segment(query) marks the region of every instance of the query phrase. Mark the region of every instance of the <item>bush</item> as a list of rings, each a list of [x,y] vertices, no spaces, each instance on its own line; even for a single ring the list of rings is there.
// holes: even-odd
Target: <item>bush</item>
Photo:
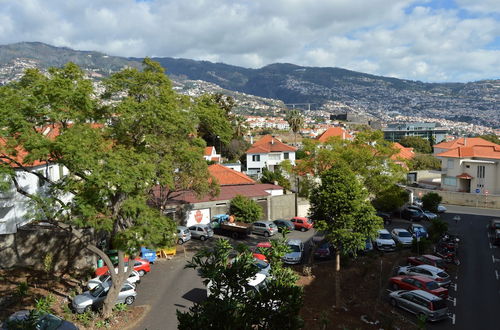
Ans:
[[[429,234],[431,241],[436,242],[440,239],[440,237],[448,231],[448,223],[447,223],[442,220],[438,218],[433,220],[432,219],[429,229]]]
[[[394,185],[380,193],[376,197],[372,202],[373,206],[378,210],[386,212],[390,212],[394,210],[398,209],[402,206],[408,201],[409,197],[409,193],[404,189],[396,185]]]
[[[253,200],[241,195],[238,195],[232,199],[230,205],[230,214],[235,215],[236,221],[240,221],[244,222],[249,223],[259,220],[263,215],[262,207]]]
[[[27,282],[20,282],[17,287],[17,294],[20,296],[26,296],[28,293],[29,287]]]
[[[52,305],[55,301],[55,297],[50,294],[45,297],[41,297],[41,298],[35,300],[35,310],[43,314],[52,313]]]
[[[413,239],[413,241],[411,251],[415,253],[422,254],[423,254],[429,251],[431,247],[432,242],[428,239],[424,238],[420,238],[420,240],[417,244],[417,239]]]
[[[437,212],[438,205],[439,205],[442,200],[442,197],[438,194],[434,192],[431,192],[426,194],[422,197],[423,209],[428,210],[432,212]]]

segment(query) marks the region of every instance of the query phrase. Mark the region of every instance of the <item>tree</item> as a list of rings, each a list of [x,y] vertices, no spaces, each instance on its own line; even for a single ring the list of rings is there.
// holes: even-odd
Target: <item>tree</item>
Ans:
[[[442,197],[437,193],[433,192],[429,192],[422,196],[422,206],[424,210],[428,210],[432,212],[437,212],[438,207],[442,200]]]
[[[256,221],[262,218],[263,214],[262,207],[253,200],[241,195],[237,195],[231,200],[230,205],[230,214],[234,215],[237,221],[243,221],[241,222],[251,223]]]
[[[106,103],[98,99],[90,81],[76,65],[69,63],[63,68],[51,68],[47,76],[34,69],[27,70],[20,81],[0,88],[0,135],[6,142],[0,149],[2,179],[15,186],[16,190],[31,200],[34,209],[33,218],[53,224],[71,232],[82,240],[85,239],[74,228],[91,228],[106,232],[112,247],[118,250],[117,273],[111,271],[112,283],[103,307],[103,317],[109,317],[119,290],[133,268],[131,264],[141,246],[160,247],[173,245],[175,226],[173,221],[147,204],[153,187],[160,185],[171,191],[181,188],[190,189],[200,194],[209,193],[213,187],[207,180],[209,174],[203,156],[204,141],[197,136],[201,113],[199,108],[204,100],[194,102],[187,97],[175,93],[169,80],[158,63],[145,58],[143,72],[129,68],[114,74],[104,81],[105,92],[102,96]],[[33,195],[20,186],[11,164],[37,177],[40,182],[48,183],[48,191]],[[69,173],[63,178],[55,182],[47,173],[34,172],[30,166],[35,160],[63,165]],[[100,256],[111,270],[115,268],[108,256],[91,241],[86,247]],[[124,253],[130,254],[129,268],[125,269]],[[49,127],[58,134],[44,134]]]
[[[417,152],[423,153],[427,154],[432,153],[432,146],[431,146],[429,141],[421,137],[417,136],[406,136],[400,140],[400,144],[404,146],[405,147],[412,148]]]
[[[347,166],[335,166],[321,174],[321,184],[313,190],[310,196],[310,218],[316,220],[315,229],[325,232],[325,237],[334,247],[336,255],[336,306],[340,305],[340,254],[355,253],[359,250],[364,249],[367,239],[375,237],[378,229],[382,228],[382,219],[377,216],[375,210],[371,204],[367,202],[368,193],[354,173]]]
[[[217,241],[213,249],[204,249],[196,254],[186,267],[197,269],[204,280],[205,285],[210,284],[210,295],[202,303],[197,303],[186,312],[177,311],[180,329],[299,329],[303,323],[298,315],[302,302],[302,289],[296,285],[297,276],[292,269],[283,267],[281,259],[288,250],[285,238],[272,240],[270,251],[272,258],[271,276],[266,279],[265,285],[256,290],[246,290],[248,279],[254,276],[258,270],[253,263],[253,256],[246,246],[239,246],[235,257],[230,259],[232,247],[227,240],[223,239]]]
[[[410,170],[440,170],[441,168],[441,161],[437,158],[429,154],[423,154],[417,153],[414,158],[409,161],[409,166]]]
[[[267,168],[264,168],[262,172],[262,176],[260,180],[262,183],[266,183],[275,184],[275,182],[280,186],[284,188],[285,189],[290,190],[291,186],[289,179],[284,176],[282,171],[279,167],[272,171],[268,170]]]
[[[402,188],[397,185],[394,185],[379,194],[372,202],[373,205],[376,209],[387,212],[391,212],[401,207],[407,202],[409,198],[409,194],[406,190]]]
[[[304,124],[304,118],[301,113],[297,110],[290,110],[287,114],[285,118],[294,134],[294,145],[297,145],[296,136],[297,134],[303,126]]]

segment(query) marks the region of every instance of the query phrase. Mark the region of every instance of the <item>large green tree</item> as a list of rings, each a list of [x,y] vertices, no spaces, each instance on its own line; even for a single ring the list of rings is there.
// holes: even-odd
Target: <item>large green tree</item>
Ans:
[[[70,63],[63,68],[50,68],[48,76],[30,68],[19,81],[0,88],[0,136],[7,142],[2,145],[0,168],[3,180],[32,201],[35,219],[47,221],[67,230],[83,239],[73,228],[91,228],[106,232],[112,247],[118,250],[118,272],[111,271],[113,284],[104,303],[103,314],[106,318],[111,314],[115,299],[122,285],[133,268],[127,267],[123,254],[128,253],[132,260],[140,246],[155,247],[173,245],[175,224],[156,209],[147,205],[152,188],[158,184],[171,190],[191,189],[200,194],[212,191],[206,163],[202,157],[205,142],[197,136],[200,124],[205,109],[213,105],[204,99],[194,101],[173,91],[169,80],[158,63],[145,58],[143,71],[129,68],[115,74],[104,81],[105,92],[100,98],[80,68]],[[29,193],[19,183],[12,165],[36,176],[50,190],[40,195]],[[36,172],[28,165],[37,160],[65,166],[68,174],[56,182],[46,173]],[[105,253],[91,242],[86,247],[99,255],[110,269],[116,268]],[[45,134],[48,128],[55,130],[57,134]]]
[[[409,166],[410,170],[440,170],[441,168],[441,161],[437,158],[432,155],[428,154],[425,154],[417,153],[414,158],[408,161]]]
[[[432,153],[432,146],[430,142],[430,141],[418,136],[406,136],[400,140],[400,144],[408,148],[413,148],[416,152],[425,153],[427,154]]]
[[[230,208],[229,212],[236,217],[236,221],[241,221],[247,223],[254,222],[262,218],[263,212],[262,207],[255,201],[247,197],[241,195],[237,195],[231,200],[230,204]]]

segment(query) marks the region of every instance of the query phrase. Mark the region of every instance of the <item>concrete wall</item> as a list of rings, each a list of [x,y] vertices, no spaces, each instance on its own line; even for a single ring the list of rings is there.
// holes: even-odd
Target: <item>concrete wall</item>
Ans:
[[[452,192],[451,191],[433,190],[410,187],[406,187],[406,189],[413,191],[415,197],[420,197],[429,192],[434,192],[439,194],[443,198],[442,202],[446,204],[460,205],[464,206],[479,207],[491,208],[500,209],[500,195],[487,195],[470,193]]]
[[[74,271],[74,269],[82,269],[96,266],[96,255],[84,248],[80,241],[76,240],[74,236],[70,235],[63,231],[50,227],[44,227],[33,225],[20,227],[15,234],[0,235],[0,268],[6,269],[16,267],[25,267],[39,269],[44,269],[44,259],[48,253],[52,253],[53,257],[53,269],[60,271]],[[91,232],[86,232],[87,237],[92,237]]]

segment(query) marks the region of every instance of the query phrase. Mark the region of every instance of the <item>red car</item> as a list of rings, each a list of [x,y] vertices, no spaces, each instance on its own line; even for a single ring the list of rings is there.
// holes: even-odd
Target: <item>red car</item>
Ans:
[[[408,257],[408,263],[411,265],[420,265],[425,264],[429,265],[445,270],[447,269],[445,260],[439,257],[432,255],[425,254],[427,255],[423,255],[414,257]]]
[[[305,217],[295,217],[290,220],[294,225],[294,228],[303,232],[313,228],[313,224],[311,220]]]
[[[148,271],[149,273],[151,269],[149,261],[140,258],[136,258],[135,260],[134,258],[134,270],[136,270],[139,274],[141,276],[145,275]],[[95,272],[96,276],[100,276],[108,272],[108,266],[102,266],[104,267],[97,268]],[[125,258],[125,263],[128,262],[128,258]]]
[[[265,252],[266,249],[271,248],[271,243],[269,242],[259,242],[253,250],[253,256],[258,259],[268,262],[267,257],[265,256],[266,255],[259,252]]]
[[[448,299],[448,289],[440,286],[432,278],[421,276],[396,276],[389,279],[391,288],[395,290],[422,290],[444,299]]]

